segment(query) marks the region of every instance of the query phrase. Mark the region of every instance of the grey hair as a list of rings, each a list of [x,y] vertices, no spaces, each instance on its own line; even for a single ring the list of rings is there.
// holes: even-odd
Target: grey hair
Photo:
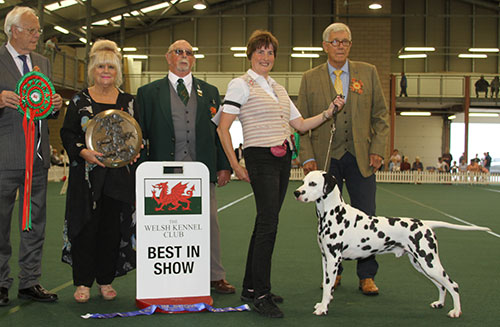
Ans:
[[[346,24],[342,23],[332,23],[324,30],[323,35],[323,41],[327,42],[330,41],[329,38],[331,32],[339,32],[343,31],[347,33],[348,35],[348,40],[352,42],[352,37],[351,32],[349,28]]]
[[[21,16],[25,14],[26,13],[31,13],[37,17],[38,18],[37,12],[32,8],[24,6],[16,6],[7,14],[5,19],[4,26],[4,31],[8,37],[9,41],[11,39],[12,35],[12,30],[11,32],[12,25],[16,25],[17,26],[20,24]]]
[[[90,51],[89,55],[88,76],[87,74],[88,83],[91,87],[94,83],[94,79],[93,72],[96,67],[101,64],[110,64],[116,68],[117,74],[114,85],[118,88],[123,82],[122,75],[122,65],[121,61],[122,57],[118,49],[117,45],[114,41],[104,40],[99,40],[94,43]]]

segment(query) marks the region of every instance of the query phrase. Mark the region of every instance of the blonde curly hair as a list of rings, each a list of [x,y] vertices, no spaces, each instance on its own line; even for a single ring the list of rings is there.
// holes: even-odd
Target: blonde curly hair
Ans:
[[[117,74],[116,78],[114,83],[117,88],[121,85],[123,81],[122,76],[122,65],[121,61],[122,57],[115,42],[110,40],[106,40],[102,39],[104,40],[99,40],[94,43],[90,51],[89,58],[88,73],[87,78],[89,86],[94,85],[94,78],[93,73],[96,66],[104,64],[108,64],[112,65],[116,68]]]

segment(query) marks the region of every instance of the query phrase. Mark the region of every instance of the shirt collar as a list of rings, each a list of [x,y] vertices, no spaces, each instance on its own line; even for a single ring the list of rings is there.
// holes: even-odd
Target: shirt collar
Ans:
[[[345,64],[342,66],[340,70],[342,70],[343,73],[349,74],[349,60],[346,60]],[[327,61],[328,69],[330,75],[332,75],[337,69],[332,66],[329,61]]]
[[[6,45],[6,47],[9,52],[14,59],[18,58],[19,54],[20,55],[10,43],[10,41],[8,41]],[[29,54],[25,55],[29,58],[30,57]]]
[[[169,81],[173,84],[171,85],[177,86],[177,82],[179,78],[182,78],[184,80],[184,84],[185,84],[187,88],[192,85],[192,81],[193,77],[191,72],[187,75],[183,77],[180,77],[175,74],[171,72],[169,72],[168,75]]]
[[[272,77],[268,76],[267,79],[263,76],[258,74],[254,71],[252,69],[248,69],[247,74],[253,79],[257,81],[265,82],[272,86],[276,83],[275,81]]]

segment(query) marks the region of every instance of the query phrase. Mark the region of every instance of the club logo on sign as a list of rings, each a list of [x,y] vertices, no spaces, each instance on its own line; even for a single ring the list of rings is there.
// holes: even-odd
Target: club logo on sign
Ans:
[[[201,214],[201,182],[199,179],[189,180],[157,180],[151,179],[145,181],[145,215],[196,215]]]

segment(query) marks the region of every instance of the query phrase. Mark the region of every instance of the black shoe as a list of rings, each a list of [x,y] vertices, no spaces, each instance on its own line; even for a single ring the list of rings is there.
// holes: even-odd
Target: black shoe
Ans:
[[[57,300],[58,298],[57,294],[51,293],[50,293],[39,284],[38,284],[31,287],[23,289],[19,289],[18,294],[18,298],[23,299],[27,299],[42,302],[53,302]]]
[[[0,287],[0,306],[7,306],[10,302],[10,301],[8,297],[8,289],[4,287]]]
[[[241,294],[240,299],[245,302],[252,302],[254,299],[254,290],[244,289],[243,290]],[[284,300],[281,296],[270,293],[272,298],[275,303],[283,303]]]
[[[284,316],[283,312],[280,309],[273,300],[271,294],[269,293],[262,298],[260,298],[254,299],[254,310],[260,314],[266,317],[275,318],[283,318]]]

